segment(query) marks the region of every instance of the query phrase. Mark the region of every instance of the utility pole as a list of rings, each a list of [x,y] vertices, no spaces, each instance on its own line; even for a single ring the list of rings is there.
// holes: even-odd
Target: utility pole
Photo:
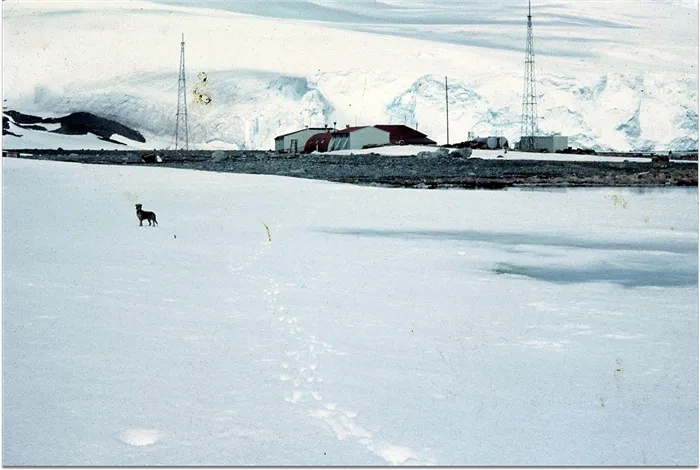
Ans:
[[[187,93],[185,75],[185,51],[184,32],[182,35],[178,87],[178,100],[176,117],[175,136],[175,150],[182,149],[182,140],[184,140],[184,146],[185,150],[189,150],[189,132],[187,114]],[[181,140],[180,136],[181,131],[184,135]]]
[[[534,136],[538,133],[537,112],[537,99],[536,90],[535,67],[532,26],[532,19],[530,1],[528,0],[527,33],[525,69],[523,95],[521,125],[521,150],[531,151],[535,148]]]
[[[449,145],[450,140],[449,137],[449,109],[448,92],[448,88],[447,75],[445,78],[445,83],[446,105],[446,118],[447,144]]]

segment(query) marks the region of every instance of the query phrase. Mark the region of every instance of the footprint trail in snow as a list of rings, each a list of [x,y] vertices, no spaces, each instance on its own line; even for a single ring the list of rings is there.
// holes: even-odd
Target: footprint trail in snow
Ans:
[[[345,355],[330,344],[308,333],[298,320],[280,300],[284,287],[280,285],[274,277],[268,277],[268,284],[263,290],[263,294],[268,304],[268,309],[286,328],[286,333],[297,346],[285,352],[278,379],[290,384],[290,393],[283,398],[292,405],[306,407],[310,416],[322,420],[339,440],[353,440],[390,464],[397,465],[436,465],[431,459],[419,455],[408,447],[377,441],[372,432],[361,425],[358,419],[358,413],[348,410],[329,400],[322,392],[323,377],[319,365],[319,358],[326,354]]]

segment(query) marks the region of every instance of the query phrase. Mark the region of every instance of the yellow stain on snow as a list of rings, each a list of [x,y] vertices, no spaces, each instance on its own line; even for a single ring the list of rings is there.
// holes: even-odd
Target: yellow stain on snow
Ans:
[[[624,197],[618,194],[612,194],[610,197],[614,205],[619,206],[626,210],[628,203],[624,198]]]
[[[263,222],[263,224],[265,227],[268,239],[268,240],[271,244],[272,240],[270,230],[267,224]]]
[[[207,82],[208,78],[206,72],[200,72],[198,75],[198,81],[195,85],[192,92],[194,101],[195,104],[206,105],[210,104],[212,100],[211,94],[208,90],[207,86]]]

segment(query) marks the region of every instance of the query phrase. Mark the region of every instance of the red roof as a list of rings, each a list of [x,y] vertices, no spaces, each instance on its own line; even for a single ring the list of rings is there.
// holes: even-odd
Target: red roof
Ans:
[[[330,142],[332,135],[330,131],[325,133],[319,133],[312,136],[308,139],[306,143],[304,148],[304,152],[309,153],[315,151],[324,152],[328,150],[328,146]]]
[[[420,132],[405,125],[375,125],[376,128],[389,132],[390,136],[390,142],[393,144],[420,144],[429,145],[436,144],[436,142],[426,137],[426,134]]]

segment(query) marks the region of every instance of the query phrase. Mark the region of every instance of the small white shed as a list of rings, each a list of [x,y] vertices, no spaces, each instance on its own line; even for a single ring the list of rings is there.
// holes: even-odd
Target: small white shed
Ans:
[[[551,136],[531,136],[533,137],[522,136],[519,143],[519,150],[529,150],[538,151],[545,150],[549,152],[554,152],[568,148],[568,136],[553,135]],[[532,145],[532,149],[528,148]]]

